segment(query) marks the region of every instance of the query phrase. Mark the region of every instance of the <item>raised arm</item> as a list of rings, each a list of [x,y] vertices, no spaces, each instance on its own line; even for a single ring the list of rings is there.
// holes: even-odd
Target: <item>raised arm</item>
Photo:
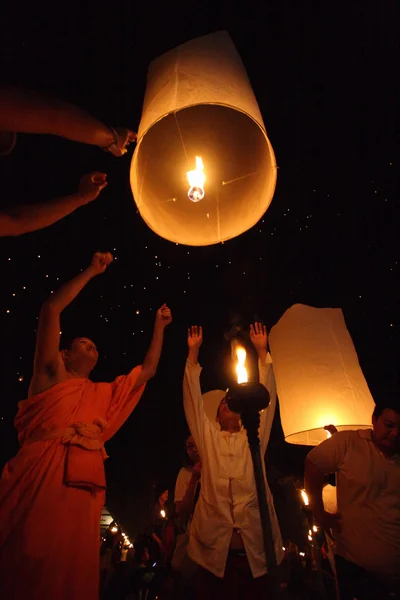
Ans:
[[[201,457],[203,450],[203,441],[205,424],[208,420],[205,414],[201,390],[200,381],[201,368],[198,362],[198,358],[199,350],[203,340],[203,334],[202,327],[192,326],[188,331],[188,336],[187,340],[188,346],[188,356],[185,369],[183,385],[183,393],[184,409],[187,423],[195,442]]]
[[[90,202],[96,199],[101,191],[107,184],[106,175],[102,173],[95,172],[84,176],[81,179],[77,193],[65,197],[57,198],[42,204],[36,204],[17,206],[0,211],[0,236],[17,236],[44,228],[49,226],[71,213],[77,208]]]
[[[36,339],[36,344],[34,364],[34,371],[30,387],[30,396],[35,394],[58,382],[65,370],[59,351],[60,333],[60,316],[63,310],[71,303],[90,280],[97,275],[104,272],[113,259],[111,253],[95,253],[89,267],[65,284],[45,301],[41,308]]]
[[[276,407],[276,388],[272,365],[272,360],[267,351],[268,338],[266,328],[262,323],[257,322],[250,325],[250,339],[257,352],[258,356],[259,381],[265,386],[269,393],[270,399],[269,406],[261,413],[260,426],[260,440],[262,453],[265,453],[269,440],[273,421]]]
[[[165,303],[157,312],[152,339],[150,346],[143,362],[141,372],[135,384],[135,388],[139,387],[150,379],[155,375],[161,354],[165,327],[171,323],[172,320],[171,311]]]
[[[19,132],[37,134],[48,134],[55,135],[79,142],[97,146],[110,151],[114,156],[122,156],[126,151],[127,146],[136,139],[136,134],[129,130],[120,128],[114,129],[108,127],[85,111],[67,102],[50,95],[29,90],[24,90],[14,87],[1,87],[0,92],[0,132]]]

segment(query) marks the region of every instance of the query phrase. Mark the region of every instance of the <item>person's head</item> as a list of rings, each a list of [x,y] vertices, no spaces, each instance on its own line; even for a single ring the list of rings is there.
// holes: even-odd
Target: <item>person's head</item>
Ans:
[[[186,452],[188,458],[187,462],[189,465],[193,465],[199,462],[200,458],[194,439],[192,435],[189,435],[186,440],[185,444]]]
[[[392,454],[400,452],[400,403],[394,403],[386,406],[383,404],[379,404],[375,407],[372,418],[373,428],[373,435],[375,443],[382,452],[388,454]]]
[[[99,355],[95,344],[89,338],[83,337],[77,337],[63,343],[60,350],[61,356],[67,371],[73,373],[86,377],[88,376],[95,366],[98,360]]]
[[[222,430],[228,430],[232,431],[239,430],[241,426],[240,422],[240,418],[239,414],[234,412],[230,410],[227,401],[227,394],[221,401],[218,407],[216,416],[216,420],[219,424]]]

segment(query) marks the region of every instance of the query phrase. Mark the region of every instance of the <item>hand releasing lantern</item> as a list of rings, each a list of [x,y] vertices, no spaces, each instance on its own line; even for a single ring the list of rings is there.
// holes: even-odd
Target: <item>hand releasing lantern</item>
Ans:
[[[205,193],[204,186],[206,178],[204,172],[204,165],[201,157],[196,156],[196,169],[187,172],[187,176],[190,187],[188,194],[189,199],[193,202],[198,202],[204,198]]]

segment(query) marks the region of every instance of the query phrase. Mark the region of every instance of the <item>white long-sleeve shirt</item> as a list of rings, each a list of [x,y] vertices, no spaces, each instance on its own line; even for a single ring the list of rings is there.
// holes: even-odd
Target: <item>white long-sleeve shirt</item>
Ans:
[[[201,366],[187,361],[185,370],[183,392],[186,418],[200,455],[202,464],[201,491],[190,529],[188,553],[192,560],[219,577],[223,577],[233,530],[236,527],[240,532],[253,576],[258,578],[267,572],[263,543],[261,524],[252,460],[246,433],[243,429],[234,433],[219,430],[208,418],[204,411],[200,380]],[[269,440],[276,403],[276,390],[270,354],[264,363],[259,360],[259,371],[260,381],[270,392],[270,406],[262,412],[259,434],[262,457],[264,456]],[[264,467],[264,477],[277,561],[279,565],[283,557],[282,540],[271,493],[267,482]]]

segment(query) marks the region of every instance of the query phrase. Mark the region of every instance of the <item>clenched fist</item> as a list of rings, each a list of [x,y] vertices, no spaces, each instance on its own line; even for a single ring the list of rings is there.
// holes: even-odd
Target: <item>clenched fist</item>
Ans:
[[[136,133],[128,129],[119,127],[117,128],[112,128],[112,132],[114,136],[114,141],[106,150],[112,154],[117,157],[123,156],[127,151],[130,144],[136,141],[137,137]]]
[[[97,275],[103,273],[112,262],[113,260],[113,255],[109,252],[104,253],[102,252],[96,252],[93,256],[92,260],[89,267],[93,275]]]
[[[82,198],[85,203],[91,202],[97,198],[103,188],[107,186],[107,175],[103,173],[99,172],[93,172],[83,176],[80,180],[78,191]]]
[[[167,325],[171,323],[172,319],[171,311],[170,310],[166,304],[163,304],[157,312],[156,319],[156,326],[159,327],[165,328]]]

